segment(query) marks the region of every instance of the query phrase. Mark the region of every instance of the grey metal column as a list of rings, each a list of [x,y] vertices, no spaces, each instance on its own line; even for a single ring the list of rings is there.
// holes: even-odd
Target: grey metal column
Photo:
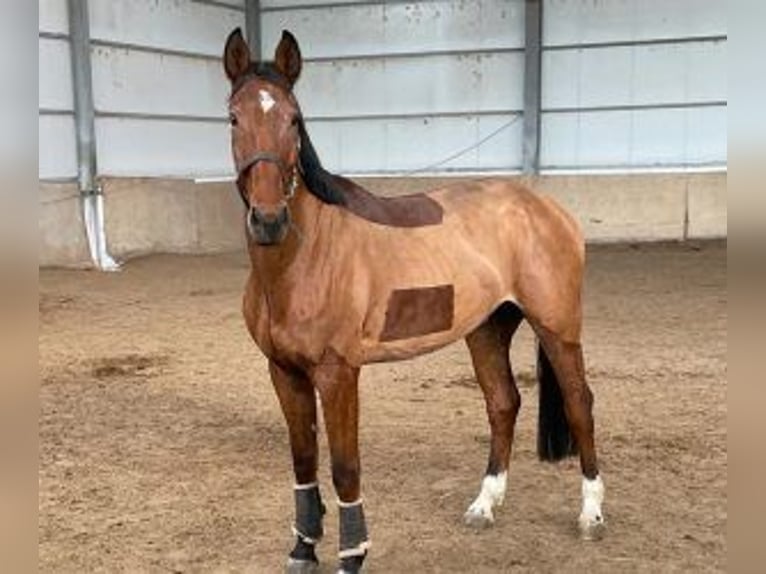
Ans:
[[[542,40],[543,0],[525,0],[525,59],[524,92],[523,155],[523,173],[528,174],[538,174],[540,165],[541,78],[542,60]]]
[[[87,0],[68,0],[67,4],[69,20],[72,73],[78,166],[78,179],[80,191],[85,195],[96,192],[96,175],[97,171],[94,108],[92,89],[90,50],[90,38]]]
[[[261,59],[261,19],[260,0],[245,0],[245,10],[246,34],[252,61],[258,61]]]
[[[70,33],[69,38],[71,57],[75,128],[78,164],[78,183],[82,199],[83,217],[91,258],[95,266],[102,270],[116,270],[120,267],[108,253],[106,244],[103,196],[97,180],[97,151],[95,129],[95,115],[92,85],[88,0],[67,0],[67,7]]]

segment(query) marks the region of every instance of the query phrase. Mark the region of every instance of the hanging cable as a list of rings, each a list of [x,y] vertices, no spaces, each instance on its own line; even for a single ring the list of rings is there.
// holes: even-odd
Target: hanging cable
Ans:
[[[427,166],[404,172],[402,176],[407,177],[415,174],[429,172],[450,162],[476,149],[502,132],[516,123],[519,119],[523,117],[523,113],[517,113],[513,118],[496,129],[486,136],[470,146],[459,151],[439,161]]]

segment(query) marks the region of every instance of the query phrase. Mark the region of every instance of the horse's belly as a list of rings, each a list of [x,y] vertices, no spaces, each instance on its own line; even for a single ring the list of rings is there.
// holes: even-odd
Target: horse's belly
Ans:
[[[363,348],[363,363],[369,363],[395,361],[408,359],[440,349],[458,340],[461,336],[451,332],[447,334],[437,334],[399,341],[393,342],[372,344],[367,348]]]
[[[509,295],[486,299],[468,307],[454,306],[448,324],[445,318],[438,316],[446,311],[443,305],[437,305],[435,309],[423,309],[424,316],[419,316],[417,309],[410,309],[411,313],[403,312],[397,318],[409,323],[397,326],[389,325],[391,313],[389,308],[384,324],[377,337],[365,337],[362,342],[362,362],[367,363],[403,360],[434,351],[446,346],[464,337],[482,323],[500,305],[506,301],[514,302],[513,297]],[[428,326],[434,326],[433,330],[428,330]]]
[[[362,353],[364,362],[376,362],[408,358],[435,350],[463,337],[478,326],[504,301],[515,301],[513,282],[506,255],[491,241],[486,245],[457,241],[448,248],[423,241],[395,247],[395,262],[387,268],[395,271],[382,276],[374,283],[376,292],[375,303],[367,312],[363,328]]]

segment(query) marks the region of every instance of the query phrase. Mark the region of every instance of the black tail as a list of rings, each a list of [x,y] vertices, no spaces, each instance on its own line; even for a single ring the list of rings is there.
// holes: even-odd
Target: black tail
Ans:
[[[541,460],[554,462],[577,453],[576,445],[571,436],[565,414],[562,393],[554,371],[541,345],[538,344],[538,357],[537,372],[539,383],[538,445],[538,455]]]

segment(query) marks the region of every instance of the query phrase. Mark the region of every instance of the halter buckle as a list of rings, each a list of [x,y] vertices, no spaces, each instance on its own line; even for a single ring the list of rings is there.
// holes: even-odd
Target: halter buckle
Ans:
[[[287,191],[285,195],[287,200],[291,199],[294,196],[298,186],[298,173],[297,166],[294,166],[292,172],[289,184],[288,183]]]

